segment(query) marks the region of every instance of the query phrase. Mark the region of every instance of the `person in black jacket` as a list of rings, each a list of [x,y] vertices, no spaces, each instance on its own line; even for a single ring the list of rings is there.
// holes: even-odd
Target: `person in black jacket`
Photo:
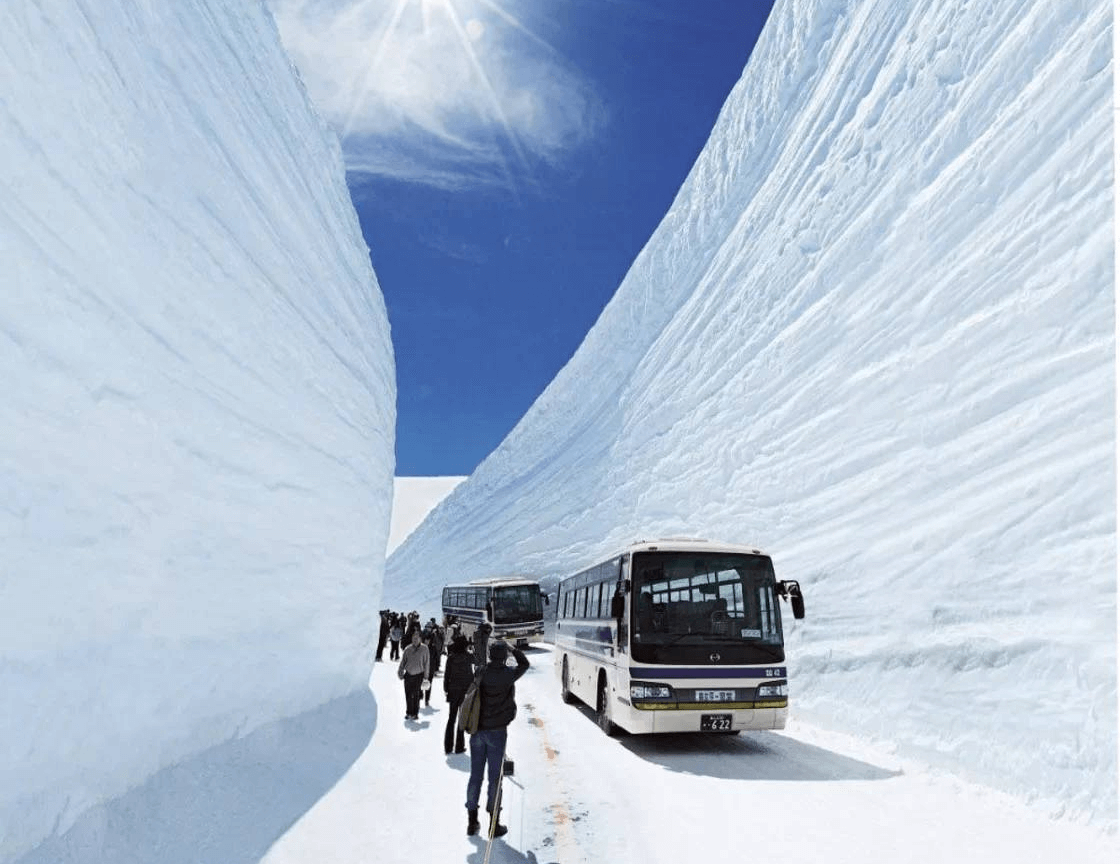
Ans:
[[[486,666],[481,680],[480,691],[481,700],[478,729],[471,736],[471,770],[467,788],[468,836],[479,831],[478,808],[484,769],[488,780],[487,812],[491,814],[491,837],[500,837],[509,830],[500,824],[500,808],[495,800],[507,741],[507,727],[516,715],[515,683],[528,669],[530,664],[523,653],[516,647],[512,649],[517,665],[514,669],[507,668],[506,662],[509,651],[505,642],[497,640],[489,645],[489,662]]]
[[[386,609],[379,612],[380,620],[379,634],[375,657],[376,661],[383,661],[383,653],[388,640],[390,628],[390,610]]]
[[[488,655],[488,647],[489,641],[492,631],[492,625],[484,620],[474,632],[474,636],[473,651],[475,663],[479,665],[486,663]]]
[[[460,635],[454,638],[448,648],[448,657],[443,679],[444,688],[449,708],[449,715],[445,731],[444,742],[445,755],[452,752],[453,735],[454,735],[454,753],[464,753],[466,749],[463,729],[458,728],[458,713],[467,690],[474,676],[474,670],[471,657],[468,651],[468,639]]]

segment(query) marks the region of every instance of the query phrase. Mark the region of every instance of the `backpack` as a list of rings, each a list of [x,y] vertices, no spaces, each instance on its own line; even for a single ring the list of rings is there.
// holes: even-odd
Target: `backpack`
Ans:
[[[458,725],[459,730],[473,735],[478,729],[481,712],[481,683],[486,667],[482,666],[478,671],[465,693],[459,714]]]

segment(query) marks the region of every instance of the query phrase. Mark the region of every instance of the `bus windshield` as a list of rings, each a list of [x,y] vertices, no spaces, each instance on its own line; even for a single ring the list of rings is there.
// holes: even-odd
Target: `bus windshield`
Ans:
[[[492,598],[494,624],[513,624],[540,620],[543,615],[543,605],[539,586],[535,585],[505,586],[494,588]]]
[[[680,644],[751,644],[761,647],[782,645],[782,633],[772,560],[766,555],[669,551],[635,553],[632,567],[634,643],[644,646],[666,646]]]

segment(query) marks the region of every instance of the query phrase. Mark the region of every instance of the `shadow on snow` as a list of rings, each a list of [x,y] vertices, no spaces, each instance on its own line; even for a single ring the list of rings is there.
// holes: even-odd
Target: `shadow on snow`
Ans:
[[[746,731],[737,736],[714,733],[661,733],[634,735],[619,730],[618,743],[642,759],[681,773],[724,779],[762,781],[807,781],[882,780],[902,775],[901,770],[891,770],[771,731]],[[579,710],[594,724],[596,715],[586,706],[580,703]]]
[[[233,739],[178,764],[167,767],[121,797],[90,809],[64,834],[50,838],[18,860],[16,864],[189,864],[204,861],[232,864],[257,864],[271,846],[338,781],[369,743],[378,717],[373,693],[364,688],[303,714],[271,723],[242,738]]]

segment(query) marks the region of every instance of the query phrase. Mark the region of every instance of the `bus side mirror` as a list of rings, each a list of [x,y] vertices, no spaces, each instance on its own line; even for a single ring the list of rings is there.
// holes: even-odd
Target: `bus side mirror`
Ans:
[[[550,605],[549,595],[545,592],[541,592],[541,596],[543,600],[545,605]]]
[[[611,617],[618,619],[622,618],[624,613],[625,603],[623,595],[617,594],[612,598],[611,605]]]
[[[794,617],[799,620],[804,618],[805,613],[804,604],[804,600],[799,583],[795,580],[784,580],[778,583],[777,588],[779,596],[790,601]]]

